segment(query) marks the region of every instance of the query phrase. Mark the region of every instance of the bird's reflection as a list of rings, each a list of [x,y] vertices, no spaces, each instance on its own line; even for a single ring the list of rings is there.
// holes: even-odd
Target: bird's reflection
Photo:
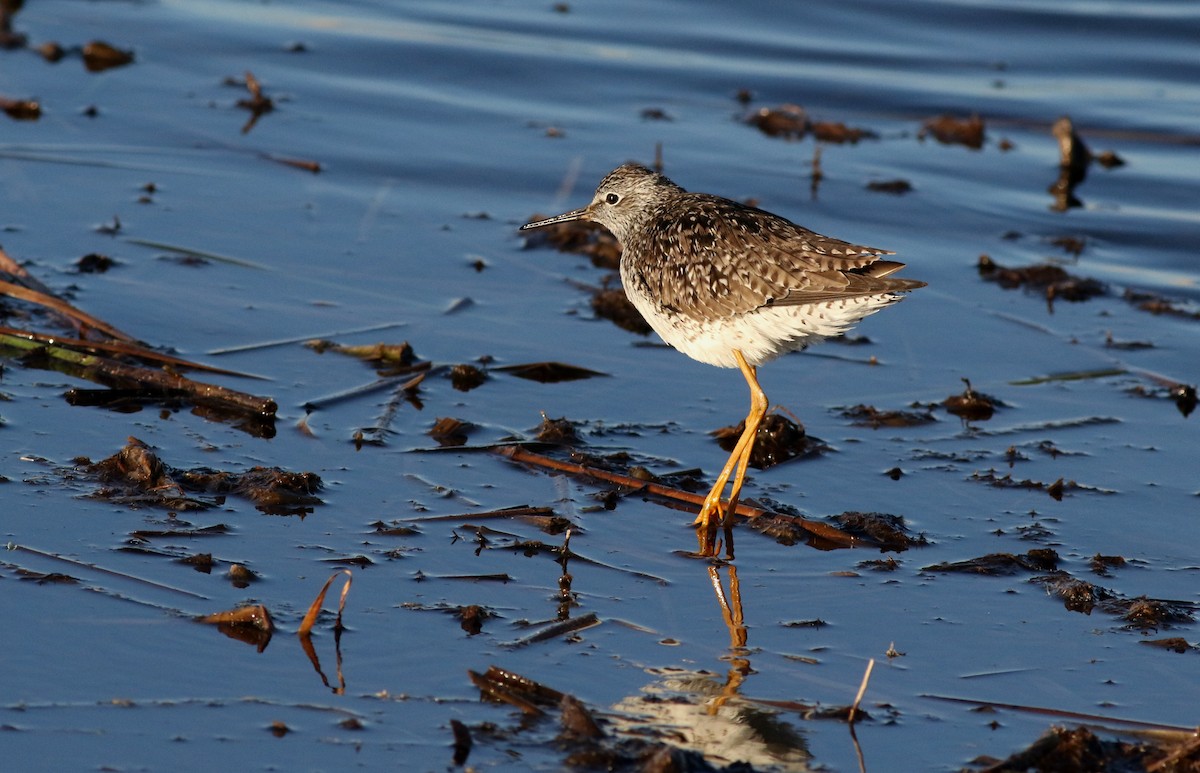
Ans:
[[[743,682],[755,673],[752,668],[740,586],[736,567],[730,564],[707,566],[707,578],[713,589],[730,639],[729,649],[722,658],[729,666],[724,676],[711,671],[670,668],[649,669],[657,679],[642,689],[641,695],[628,697],[615,707],[621,711],[643,717],[642,724],[650,724],[662,731],[669,728],[671,743],[700,752],[711,762],[745,762],[756,767],[805,771],[811,758],[806,737],[778,712],[745,699],[740,693]]]
[[[723,619],[730,636],[730,645],[729,652],[723,659],[730,663],[730,668],[721,697],[712,703],[710,713],[714,713],[731,697],[735,697],[746,676],[752,673],[747,649],[748,633],[744,621],[740,585],[738,580],[736,566],[729,564],[723,567],[729,575],[729,590],[726,594],[718,566],[708,566],[708,574],[721,610]]]

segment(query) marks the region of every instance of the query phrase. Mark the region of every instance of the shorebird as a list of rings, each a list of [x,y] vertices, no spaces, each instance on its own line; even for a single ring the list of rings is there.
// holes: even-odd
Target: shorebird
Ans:
[[[627,297],[665,342],[694,359],[719,367],[740,369],[750,389],[751,403],[743,431],[696,518],[702,554],[711,556],[717,523],[731,526],[758,430],[770,404],[757,379],[757,367],[781,355],[846,332],[861,319],[903,298],[900,294],[926,285],[922,281],[891,277],[906,264],[881,258],[893,252],[854,244],[818,234],[783,217],[715,195],[688,192],[663,175],[637,164],[624,164],[602,179],[590,205],[520,227],[526,230],[569,221],[591,221],[606,227],[621,244],[620,276]],[[732,489],[723,503],[722,496],[732,476]]]

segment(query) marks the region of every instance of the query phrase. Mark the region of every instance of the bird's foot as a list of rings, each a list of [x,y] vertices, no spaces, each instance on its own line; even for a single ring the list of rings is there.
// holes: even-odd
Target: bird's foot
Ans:
[[[717,557],[722,542],[717,537],[718,525],[723,527],[727,559],[733,559],[732,519],[728,517],[727,509],[730,504],[722,503],[715,491],[708,496],[699,514],[693,524],[697,531],[698,545],[697,555],[707,558]]]

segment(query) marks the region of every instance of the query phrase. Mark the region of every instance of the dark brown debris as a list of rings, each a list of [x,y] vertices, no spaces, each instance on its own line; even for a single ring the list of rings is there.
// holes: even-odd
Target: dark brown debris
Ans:
[[[801,106],[792,104],[784,104],[777,108],[762,108],[746,117],[744,122],[755,127],[768,136],[794,140],[802,139],[809,130],[810,125],[806,112]]]
[[[923,567],[921,571],[945,573],[965,573],[995,576],[1007,576],[1022,571],[1052,571],[1057,568],[1059,557],[1055,550],[1046,548],[1032,550],[1024,554],[997,553],[955,562],[946,562]]]
[[[11,99],[0,96],[0,109],[13,119],[23,121],[37,121],[41,116],[41,104],[35,100],[29,99],[22,100],[18,99]]]
[[[744,122],[759,129],[763,133],[771,137],[778,137],[788,140],[800,140],[810,133],[817,141],[839,144],[854,144],[863,139],[872,139],[879,136],[872,131],[848,126],[842,122],[822,121],[811,121],[802,106],[791,104],[784,104],[777,108],[762,108],[744,117]]]
[[[267,647],[275,630],[271,616],[266,607],[260,604],[254,604],[195,618],[197,622],[214,625],[228,637],[254,645],[260,653]]]
[[[1113,740],[1104,740],[1085,727],[1071,729],[1052,727],[1049,731],[1026,749],[981,769],[980,773],[1022,773],[1026,771],[1149,771],[1152,763],[1163,755],[1150,744]],[[1200,750],[1194,750],[1187,758],[1200,764]],[[1194,767],[1182,766],[1161,769],[1165,771],[1195,770]]]
[[[1052,126],[1051,133],[1058,142],[1060,154],[1059,167],[1080,171],[1093,161],[1108,169],[1122,166],[1125,162],[1114,151],[1108,150],[1098,154],[1092,152],[1076,131],[1070,116],[1062,116]]]
[[[1171,389],[1171,396],[1174,399],[1179,410],[1184,417],[1188,416],[1196,409],[1198,402],[1197,387],[1194,385],[1179,384]]]
[[[749,464],[756,469],[764,470],[794,458],[815,456],[828,447],[821,440],[807,436],[802,425],[775,411],[765,417],[759,427]],[[721,428],[712,432],[721,448],[731,452],[745,429],[745,420],[736,425]]]
[[[1183,654],[1189,651],[1200,649],[1190,643],[1182,637],[1168,637],[1168,638],[1153,640],[1143,640],[1141,643],[1146,645],[1171,651],[1179,654]]]
[[[924,535],[914,537],[909,535],[903,517],[889,514],[848,511],[839,515],[829,517],[825,523],[825,532],[819,532],[792,516],[774,513],[765,513],[748,521],[748,527],[773,539],[781,545],[790,546],[798,544],[806,544],[824,549],[849,545],[869,545],[884,551],[900,552],[910,548],[927,546],[928,542]]]
[[[544,708],[559,705],[564,694],[520,675],[492,665],[483,675],[470,670],[467,675],[480,691],[482,699],[511,705],[530,716],[541,716],[545,714]]]
[[[293,473],[275,468],[255,467],[243,473],[220,472],[205,468],[189,470],[174,470],[161,461],[151,447],[131,436],[127,445],[111,457],[85,467],[87,472],[106,486],[91,495],[135,507],[140,505],[178,510],[206,509],[221,504],[225,495],[232,494],[250,499],[260,511],[272,514],[305,514],[322,501],[314,495],[321,487],[320,478],[313,473]],[[187,492],[208,495],[205,499],[189,496]]]
[[[1073,257],[1079,257],[1085,249],[1087,242],[1084,237],[1076,236],[1059,236],[1048,239],[1048,243],[1059,248]]]
[[[772,513],[766,513],[748,521],[747,526],[752,529],[774,540],[781,545],[790,547],[799,544],[807,544],[814,539],[812,532],[790,517]]]
[[[909,193],[913,190],[912,184],[908,181],[904,179],[892,179],[894,180],[871,181],[867,183],[866,189],[870,191],[890,194],[895,195],[903,195]]]
[[[1154,344],[1150,341],[1124,340],[1119,340],[1115,339],[1111,331],[1107,331],[1105,338],[1105,348],[1126,351],[1134,351],[1154,348]]]
[[[474,429],[474,424],[450,417],[441,417],[436,420],[429,432],[430,436],[443,447],[454,447],[466,445],[469,433]]]
[[[562,737],[575,740],[595,740],[605,737],[605,733],[600,727],[592,712],[580,701],[572,695],[564,694],[560,702],[560,722],[562,726]]]
[[[252,129],[261,116],[273,111],[275,107],[274,101],[263,93],[261,85],[252,72],[246,71],[244,84],[250,95],[249,99],[238,100],[237,106],[250,111],[251,116],[241,129],[241,133],[246,134]]]
[[[546,362],[529,363],[493,368],[497,371],[509,373],[515,376],[543,383],[555,383],[578,380],[608,375],[603,373],[572,365],[550,361]]]
[[[450,723],[453,735],[453,757],[452,761],[455,766],[461,766],[465,764],[469,756],[472,746],[472,737],[467,727],[460,721],[456,719],[451,719]]]
[[[231,530],[227,525],[218,523],[210,526],[200,527],[184,527],[164,529],[139,529],[129,532],[130,544],[144,543],[150,540],[163,538],[168,539],[191,539],[222,536],[230,534]]]
[[[947,397],[942,404],[948,412],[957,416],[967,422],[986,421],[993,417],[997,405],[1003,405],[995,398],[985,394],[974,391],[968,379],[963,378],[965,389],[963,393]]]
[[[1089,615],[1097,605],[1114,597],[1113,593],[1106,589],[1084,580],[1077,579],[1065,572],[1054,572],[1056,573],[1033,578],[1032,581],[1043,585],[1047,592],[1056,595],[1062,599],[1066,609]]]
[[[180,563],[192,567],[196,570],[204,574],[210,574],[215,566],[215,562],[211,553],[198,553],[178,559]]]
[[[1064,571],[1056,570],[1048,574],[1032,578],[1030,582],[1042,585],[1048,592],[1061,598],[1068,610],[1089,615],[1097,609],[1120,620],[1124,629],[1141,631],[1165,629],[1180,625],[1192,625],[1195,621],[1196,603],[1154,599],[1143,596],[1135,598],[1122,598],[1112,591],[1084,580],[1077,579]],[[1030,551],[1029,555],[1054,551]]]
[[[1165,315],[1182,319],[1193,320],[1200,320],[1200,310],[1193,308],[1182,302],[1174,301],[1152,293],[1130,289],[1126,289],[1123,296],[1126,301],[1132,304],[1138,309],[1156,315]]]
[[[1108,289],[1105,284],[1095,279],[1073,276],[1059,266],[1051,264],[1038,264],[1021,268],[1007,268],[996,263],[987,254],[979,256],[978,265],[979,275],[986,281],[996,282],[1005,289],[1023,287],[1028,290],[1044,292],[1051,309],[1054,300],[1061,299],[1073,302],[1085,301],[1093,297],[1107,295]]]
[[[391,372],[399,369],[412,367],[416,361],[412,346],[406,340],[395,345],[382,342],[370,345],[343,345],[327,340],[318,340],[306,341],[305,346],[320,354],[331,351],[360,359],[373,365],[377,368]]]
[[[1153,630],[1166,629],[1179,625],[1189,625],[1195,622],[1195,607],[1190,604],[1148,598],[1144,596],[1139,598],[1114,600],[1106,605],[1106,611],[1119,617],[1126,622],[1125,627],[1132,630]]]
[[[272,154],[263,153],[262,157],[268,160],[290,167],[317,174],[323,170],[320,162],[310,159],[285,157]]]
[[[869,130],[852,127],[840,122],[814,122],[809,126],[815,140],[837,144],[855,144],[863,139],[876,139],[879,135]]]
[[[840,409],[840,415],[845,418],[851,419],[854,425],[874,428],[885,427],[911,427],[936,422],[937,420],[929,409],[910,411],[892,410],[882,411],[870,405],[861,404],[848,408]]]
[[[1106,577],[1110,575],[1112,569],[1125,568],[1127,561],[1121,556],[1108,556],[1097,554],[1090,561],[1090,565],[1091,571],[1097,575]]]
[[[1067,492],[1082,491],[1089,491],[1109,494],[1113,491],[1080,484],[1075,481],[1066,481],[1062,477],[1049,484],[1029,479],[1019,480],[1014,479],[1010,473],[999,477],[994,470],[989,470],[985,472],[974,472],[969,480],[985,483],[998,488],[1011,488],[1043,490],[1059,502]]]
[[[864,537],[880,545],[882,550],[903,551],[911,547],[922,547],[928,545],[925,535],[909,536],[904,517],[887,513],[848,511],[830,518],[844,533]]]
[[[127,65],[134,61],[134,52],[118,49],[103,41],[92,41],[84,45],[81,53],[85,67],[90,72],[98,72]]]
[[[859,562],[858,567],[863,569],[867,569],[873,571],[889,572],[898,570],[901,566],[901,562],[899,562],[893,557],[890,556],[885,559],[875,559]]]
[[[602,288],[595,291],[591,300],[591,308],[597,317],[611,321],[623,330],[647,337],[653,330],[641,314],[628,299],[623,289],[619,288]]]
[[[458,391],[468,392],[482,385],[487,379],[487,373],[475,365],[467,364],[456,364],[449,369],[449,376],[453,388]]]
[[[496,616],[493,612],[479,605],[459,606],[454,613],[463,631],[472,636],[479,634],[482,630],[485,621]]]
[[[78,579],[64,573],[56,572],[45,573],[35,572],[21,568],[16,571],[20,581],[33,582],[39,585],[57,584],[70,585],[80,584]]]
[[[312,506],[323,503],[315,494],[323,487],[319,476],[310,472],[290,472],[274,467],[255,466],[242,473],[227,472],[201,468],[176,472],[175,476],[186,488],[218,495],[232,494],[251,500],[262,513],[279,515],[303,515],[312,511]]]
[[[676,486],[663,485],[653,481],[645,482],[631,474],[609,471],[614,467],[619,469],[629,465],[628,454],[611,454],[607,458],[590,456],[572,452],[572,461],[564,461],[530,451],[522,446],[504,445],[490,449],[495,453],[515,462],[608,482],[645,495],[677,502],[699,509],[704,499],[704,495],[696,493],[702,486],[697,479],[699,474],[692,470],[675,473],[672,477],[681,480]],[[768,515],[777,523],[787,523],[797,532],[829,549],[865,546],[872,543],[850,536],[824,522],[793,515],[769,513],[761,508],[750,506],[743,501],[738,503],[735,513],[753,521]],[[615,461],[617,456],[623,456],[625,462]]]
[[[108,256],[97,253],[90,253],[78,259],[75,264],[76,270],[80,273],[104,273],[117,264],[115,260]]]
[[[983,119],[974,113],[970,118],[962,119],[949,115],[942,115],[925,121],[917,136],[921,140],[930,135],[943,144],[961,144],[973,149],[980,149],[983,145],[985,138],[985,127]]]
[[[622,249],[609,231],[596,224],[584,221],[568,221],[523,233],[526,248],[530,249],[550,247],[559,251],[584,255],[590,258],[594,266],[614,270],[618,268]],[[544,219],[543,215],[535,214],[529,222]]]
[[[416,536],[422,532],[417,528],[412,526],[403,526],[394,522],[390,524],[380,521],[376,521],[370,525],[372,529],[371,533],[380,536],[395,537]]]
[[[564,417],[553,419],[543,413],[542,422],[537,429],[535,437],[539,442],[557,445],[564,445],[571,446],[579,444],[581,441],[572,423]]]
[[[27,39],[25,35],[14,31],[12,21],[23,5],[23,0],[0,0],[0,49],[14,49],[23,48],[26,44]]]
[[[254,582],[258,581],[259,577],[254,571],[242,564],[235,563],[230,566],[227,576],[232,585],[237,588],[245,588]]]
[[[47,62],[56,63],[62,60],[65,56],[67,52],[58,42],[52,41],[48,41],[39,45],[36,50]]]

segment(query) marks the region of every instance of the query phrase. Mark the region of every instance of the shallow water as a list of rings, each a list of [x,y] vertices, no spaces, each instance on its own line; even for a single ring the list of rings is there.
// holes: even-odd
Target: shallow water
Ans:
[[[135,51],[135,64],[90,75],[75,57],[51,65],[29,50],[0,51],[0,97],[39,99],[39,122],[0,121],[0,245],[34,275],[98,318],[183,356],[270,379],[211,379],[279,401],[275,436],[265,440],[183,408],[127,413],[67,405],[61,394],[89,383],[6,360],[0,381],[0,529],[6,541],[118,572],[120,576],[18,550],[0,564],[5,665],[0,746],[20,770],[209,768],[215,755],[253,769],[442,768],[451,764],[451,718],[476,730],[469,764],[488,769],[559,768],[552,720],[521,734],[512,709],[483,702],[465,672],[499,664],[617,715],[646,690],[703,701],[732,681],[746,698],[844,707],[853,699],[868,659],[876,660],[857,734],[867,770],[947,770],[1026,747],[1056,718],[1019,711],[985,713],[929,696],[948,696],[1194,727],[1197,660],[1139,642],[1195,634],[1194,624],[1144,632],[1103,611],[1071,613],[1025,570],[1003,578],[923,571],[934,564],[1053,547],[1066,571],[1121,596],[1196,602],[1196,418],[1128,390],[1157,387],[1146,372],[1191,385],[1200,380],[1197,321],[1149,314],[1120,298],[1126,287],[1197,303],[1196,227],[1200,12],[1186,3],[995,2],[583,5],[558,13],[547,3],[80,3],[31,2],[15,19],[31,43],[100,40]],[[746,490],[817,518],[854,510],[898,514],[931,544],[899,554],[790,547],[739,528],[736,561],[749,644],[732,648],[707,563],[688,558],[691,516],[634,495],[599,509],[599,486],[520,467],[482,451],[430,451],[433,420],[447,415],[475,423],[472,447],[532,436],[544,413],[574,421],[592,453],[627,451],[653,471],[718,470],[725,456],[706,433],[742,418],[745,383],[593,318],[584,291],[604,276],[583,257],[526,249],[514,228],[532,216],[582,205],[603,173],[629,158],[649,163],[661,142],[666,173],[685,187],[749,199],[826,234],[892,249],[928,287],[859,326],[869,346],[826,346],[764,367],[765,390],[835,452],[753,474]],[[202,513],[130,508],[101,500],[71,460],[114,454],[133,434],[175,466],[242,470],[258,464],[319,473],[325,501],[304,518],[263,515],[242,498]],[[298,343],[319,336],[356,344],[405,340],[433,363],[565,361],[608,376],[546,385],[500,373],[467,394],[436,373],[396,412],[382,446],[351,442],[384,415],[388,390],[322,405],[299,431],[305,405],[375,380],[369,367]],[[549,506],[576,524],[571,565],[574,617],[594,612],[602,622],[570,639],[506,647],[558,613],[559,565],[549,556],[480,547],[468,521],[420,523],[417,537],[377,537],[371,524],[522,505]],[[327,688],[291,635],[323,579],[355,555],[372,562],[355,570],[340,647],[344,694]],[[710,762],[858,769],[847,725],[780,711],[773,720],[794,731],[799,748],[708,747]],[[822,184],[809,194],[814,142],[771,139],[737,119],[750,110],[787,103],[880,135],[853,145],[821,146]],[[966,425],[941,409],[934,424],[899,429],[855,427],[839,409],[863,403],[896,410],[962,392],[961,378],[1006,404],[990,421]],[[1007,267],[1062,260],[1068,271],[1110,283],[1110,296],[1072,304],[982,281],[974,267],[981,252]],[[1091,169],[1068,212],[1051,208],[1059,153],[1048,127],[1066,113],[1093,150],[1115,149],[1126,166]],[[187,619],[253,599],[267,605],[282,630],[262,653]],[[988,140],[980,151],[916,138],[923,120],[944,112],[985,117]],[[152,539],[154,553],[123,551],[136,529],[228,524],[228,536]],[[251,70],[278,105],[243,135],[245,88],[222,83]],[[988,472],[1049,483],[1062,478],[1109,492],[992,488],[971,478]],[[499,615],[470,637],[452,615],[403,605],[482,605]],[[331,618],[314,639],[324,675],[337,685]],[[556,545],[562,541],[516,519],[475,524]],[[95,251],[120,261],[106,274],[74,274],[73,262]],[[237,259],[190,266],[150,241]],[[172,558],[211,551],[223,569],[204,576]],[[243,591],[221,575],[236,560],[263,578]],[[19,569],[72,574],[78,586],[21,581]],[[715,737],[732,732],[702,708],[684,721]],[[866,183],[902,177],[914,186],[905,196],[869,192]],[[1096,553],[1128,561],[1106,578],[1088,568]],[[1082,237],[1086,249],[1073,261],[1048,239]],[[860,566],[890,554],[900,563],[891,573]],[[446,578],[505,572],[507,584]],[[270,159],[317,160],[315,175]],[[1113,339],[1152,342],[1146,350],[1105,347]],[[1114,370],[1122,374],[1078,379],[1045,377]]]

